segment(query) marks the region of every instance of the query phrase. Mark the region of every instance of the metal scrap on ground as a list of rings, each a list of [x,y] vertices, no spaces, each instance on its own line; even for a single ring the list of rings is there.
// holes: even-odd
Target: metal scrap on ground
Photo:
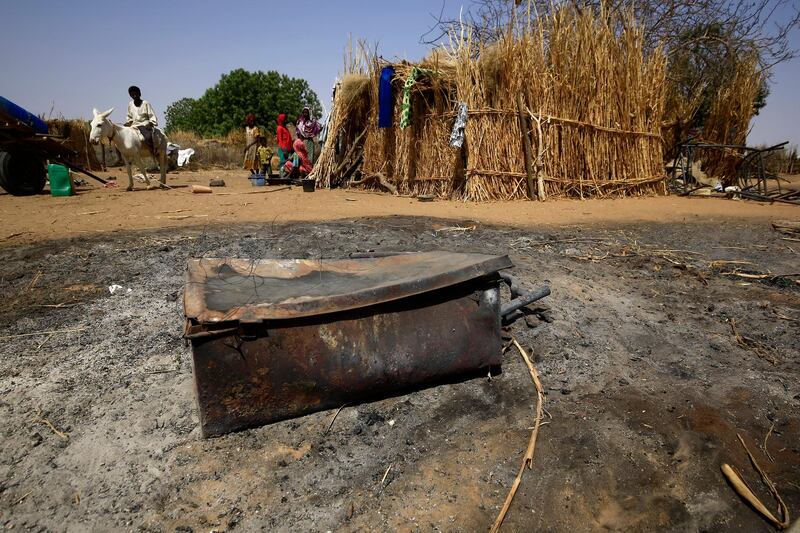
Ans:
[[[520,290],[498,272],[513,266],[507,256],[438,252],[429,252],[340,260],[258,260],[193,259],[189,263],[185,290],[186,336],[192,342],[196,388],[203,436],[213,436],[388,394],[395,391],[432,384],[452,376],[485,375],[487,368],[501,366],[501,320],[521,307],[549,294],[548,288],[528,293]],[[500,305],[500,284],[510,282],[514,301]]]

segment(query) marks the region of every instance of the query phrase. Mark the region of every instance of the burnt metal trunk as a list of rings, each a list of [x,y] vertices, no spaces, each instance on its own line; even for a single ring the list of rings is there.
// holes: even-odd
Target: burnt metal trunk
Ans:
[[[476,375],[501,364],[499,270],[512,265],[507,257],[437,253],[326,262],[243,262],[205,259],[190,263],[186,289],[187,335],[192,345],[195,383],[203,437],[208,437],[370,399],[381,398],[434,383]]]

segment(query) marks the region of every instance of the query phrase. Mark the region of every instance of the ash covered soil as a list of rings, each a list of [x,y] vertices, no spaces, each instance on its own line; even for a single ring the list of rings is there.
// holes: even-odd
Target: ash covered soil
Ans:
[[[333,258],[365,250],[449,250],[511,255],[515,274],[526,288],[550,284],[549,310],[513,324],[510,333],[532,351],[546,394],[545,415],[532,470],[526,472],[503,527],[509,531],[671,530],[768,531],[772,528],[736,496],[719,471],[723,461],[736,466],[771,510],[775,506],[735,436],[741,435],[796,516],[800,507],[800,289],[790,278],[760,276],[797,273],[799,243],[784,240],[763,221],[729,221],[722,225],[657,224],[527,230],[482,226],[462,231],[441,220],[393,217],[285,225],[218,226],[102,235],[91,238],[56,240],[0,249],[0,438],[0,527],[38,531],[418,530],[479,531],[491,525],[517,472],[534,420],[535,390],[518,352],[506,351],[502,375],[445,385],[340,410],[329,433],[333,410],[209,440],[200,439],[191,372],[191,352],[182,339],[183,268],[188,257]],[[123,286],[111,295],[109,285]]]

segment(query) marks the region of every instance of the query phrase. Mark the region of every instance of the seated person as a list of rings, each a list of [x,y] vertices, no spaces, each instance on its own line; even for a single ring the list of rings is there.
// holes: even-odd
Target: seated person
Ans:
[[[158,123],[156,114],[150,103],[142,99],[140,89],[136,86],[131,86],[128,90],[129,96],[133,99],[128,105],[125,126],[137,128],[144,140],[154,158],[156,158],[156,152],[154,140],[154,130]]]
[[[283,177],[287,178],[291,180],[298,180],[302,178],[301,173],[299,161],[299,158],[296,152],[293,152],[286,160],[283,167]]]

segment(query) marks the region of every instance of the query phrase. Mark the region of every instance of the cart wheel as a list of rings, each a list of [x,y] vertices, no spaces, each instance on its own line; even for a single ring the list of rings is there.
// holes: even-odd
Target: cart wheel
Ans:
[[[42,160],[37,155],[25,152],[0,152],[0,186],[12,195],[21,196],[38,194],[43,190],[46,180],[46,171]]]

